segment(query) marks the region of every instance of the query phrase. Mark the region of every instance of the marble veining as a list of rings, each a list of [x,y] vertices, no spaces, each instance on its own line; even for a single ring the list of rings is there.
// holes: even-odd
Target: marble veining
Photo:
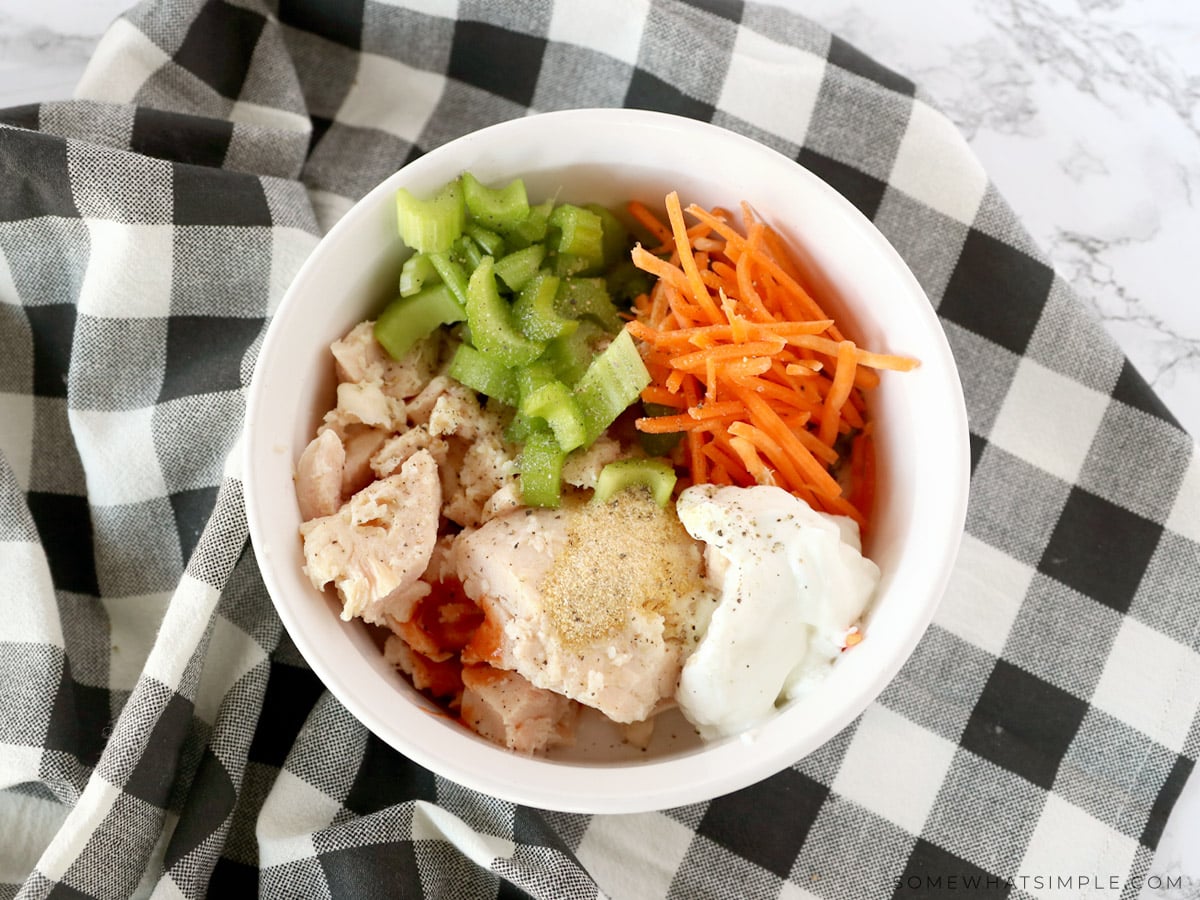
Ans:
[[[767,0],[798,9],[889,66],[913,78],[927,98],[956,123],[1034,239],[1191,434],[1200,434],[1200,203],[1200,3],[1171,0]],[[68,98],[99,36],[131,0],[40,0],[0,0],[0,106]],[[1185,876],[1182,887],[1142,890],[1143,898],[1200,898],[1200,777],[1192,776],[1165,832],[1151,871],[1162,876]]]
[[[1163,0],[966,0],[905,0],[895,3],[812,0],[803,10],[880,60],[909,75],[960,128],[1034,238],[1185,427],[1200,434],[1200,311],[1193,301],[1200,276],[1200,206],[1200,7]]]

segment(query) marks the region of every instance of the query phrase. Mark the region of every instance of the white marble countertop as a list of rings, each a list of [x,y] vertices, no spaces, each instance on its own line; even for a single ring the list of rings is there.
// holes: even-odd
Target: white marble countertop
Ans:
[[[1137,369],[1192,435],[1200,435],[1200,220],[1200,3],[1154,0],[772,0],[799,9],[872,56],[916,81],[959,126],[1000,190],[1060,272],[1094,310]],[[0,0],[0,107],[69,97],[100,35],[131,0]],[[1164,833],[1152,871],[1165,876],[1189,875],[1181,889],[1144,890],[1145,897],[1200,897],[1200,774],[1192,777]]]

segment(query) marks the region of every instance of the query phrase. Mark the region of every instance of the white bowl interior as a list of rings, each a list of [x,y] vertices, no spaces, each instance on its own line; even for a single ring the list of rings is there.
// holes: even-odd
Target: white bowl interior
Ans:
[[[966,419],[958,376],[937,318],[916,281],[890,245],[847,201],[796,163],[748,139],[696,121],[632,110],[577,110],[513,120],[463,137],[414,161],[375,189],[335,226],[306,262],[280,306],[260,354],[248,405],[245,468],[247,511],[263,577],[291,637],[332,693],[373,732],[415,761],[464,785],[527,805],[571,811],[632,812],[694,802],[744,787],[785,767],[829,739],[866,708],[898,671],[929,623],[950,572],[965,516],[969,470]],[[393,192],[402,185],[420,196],[466,170],[490,184],[523,177],[532,201],[548,197],[620,207],[632,197],[657,207],[671,189],[686,203],[734,208],[745,199],[796,248],[820,296],[847,333],[869,349],[918,356],[922,365],[911,373],[887,373],[870,401],[877,428],[878,500],[868,551],[884,573],[866,624],[867,640],[838,660],[822,689],[791,704],[769,722],[741,737],[703,744],[681,718],[664,718],[647,752],[617,742],[611,730],[591,723],[574,749],[545,759],[516,756],[473,735],[427,701],[384,661],[364,626],[339,621],[336,601],[315,591],[304,576],[292,475],[294,462],[333,401],[334,384],[328,344],[391,300],[404,253],[396,233]]]

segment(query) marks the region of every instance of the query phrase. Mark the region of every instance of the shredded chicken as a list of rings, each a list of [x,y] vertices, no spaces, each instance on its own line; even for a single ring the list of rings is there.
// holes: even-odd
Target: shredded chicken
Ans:
[[[308,577],[320,591],[333,582],[343,603],[342,619],[360,616],[369,622],[385,624],[389,612],[401,621],[409,617],[405,609],[429,591],[419,579],[429,563],[437,537],[441,498],[436,462],[428,451],[419,451],[404,463],[399,473],[375,482],[355,494],[336,513],[306,522],[301,528]]]
[[[346,456],[342,442],[334,431],[324,431],[311,441],[301,455],[297,463],[295,481],[297,498],[302,522],[335,513],[342,503],[343,472]]]
[[[578,706],[565,697],[536,687],[520,675],[486,666],[465,666],[462,671],[464,687],[461,712],[463,720],[481,736],[521,753],[530,754],[541,752],[553,747],[572,743]]]

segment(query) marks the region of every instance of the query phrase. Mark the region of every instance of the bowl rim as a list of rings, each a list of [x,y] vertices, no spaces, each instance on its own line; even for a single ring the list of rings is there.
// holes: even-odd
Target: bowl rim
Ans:
[[[861,715],[895,677],[929,626],[948,584],[965,526],[970,477],[970,453],[966,408],[959,376],[946,336],[924,290],[894,247],[867,217],[824,181],[796,161],[751,138],[717,125],[669,113],[623,108],[586,108],[536,113],[494,124],[453,139],[396,170],[367,193],[325,233],[302,263],[273,314],[257,356],[247,396],[241,463],[249,534],[269,597],[299,652],[335,698],[372,733],[421,766],[469,788],[516,803],[573,813],[624,813],[657,810],[710,799],[756,783],[810,754]],[[328,665],[286,601],[271,555],[271,530],[256,502],[258,462],[271,440],[252,427],[267,399],[263,396],[264,363],[274,356],[284,320],[312,274],[356,223],[355,211],[368,209],[394,194],[396,187],[471,144],[511,138],[546,124],[561,128],[588,127],[665,129],[678,135],[731,141],[773,166],[783,163],[853,222],[857,231],[890,266],[899,287],[924,299],[937,364],[947,375],[944,391],[952,445],[945,450],[955,470],[945,473],[953,497],[943,520],[931,524],[932,538],[947,548],[936,571],[929,572],[929,589],[917,614],[905,620],[910,625],[896,643],[897,650],[866,685],[843,701],[802,746],[776,740],[748,764],[738,748],[759,742],[770,723],[690,755],[636,763],[638,791],[627,791],[628,768],[620,765],[589,765],[521,756],[494,745],[495,759],[485,772],[409,739],[352,689],[339,665]],[[463,729],[464,738],[483,740]],[[934,362],[923,353],[922,366]],[[583,768],[588,778],[574,777]]]

